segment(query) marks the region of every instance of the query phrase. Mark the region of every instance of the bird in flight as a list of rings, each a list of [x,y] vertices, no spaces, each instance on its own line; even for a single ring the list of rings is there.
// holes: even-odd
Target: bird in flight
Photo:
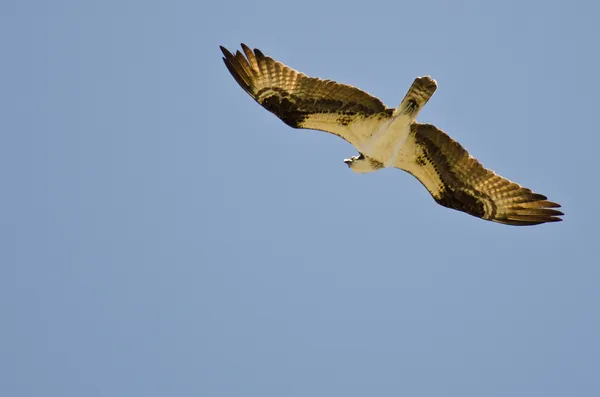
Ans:
[[[346,140],[358,150],[358,155],[344,160],[350,169],[359,173],[373,172],[386,167],[398,168],[415,176],[424,186],[438,204],[487,220],[504,224],[522,226],[561,221],[560,205],[485,168],[458,143],[436,126],[417,122],[416,116],[437,89],[437,82],[428,76],[416,78],[397,109],[388,108],[377,98],[355,87],[328,80],[310,77],[266,56],[260,50],[241,45],[243,53],[239,50],[234,54],[221,46],[225,65],[239,85],[256,101],[292,128],[311,129],[332,133]]]

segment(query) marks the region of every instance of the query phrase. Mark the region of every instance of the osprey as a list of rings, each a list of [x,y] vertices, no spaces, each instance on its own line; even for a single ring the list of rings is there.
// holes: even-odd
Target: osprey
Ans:
[[[358,150],[359,154],[344,160],[350,169],[359,173],[373,172],[385,167],[399,168],[415,176],[424,186],[438,204],[487,220],[504,224],[521,226],[561,221],[562,212],[556,210],[560,205],[485,168],[458,143],[434,125],[417,123],[416,116],[437,89],[437,82],[428,76],[416,78],[397,109],[388,108],[377,98],[357,88],[333,81],[310,77],[266,56],[258,49],[252,50],[242,43],[243,54],[238,50],[235,55],[221,46],[224,63],[238,84],[256,101],[292,128],[314,129],[332,133],[346,140]]]

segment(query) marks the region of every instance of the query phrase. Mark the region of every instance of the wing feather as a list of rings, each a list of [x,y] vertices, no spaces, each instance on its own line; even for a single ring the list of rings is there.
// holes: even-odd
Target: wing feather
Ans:
[[[237,51],[235,55],[225,48],[221,47],[224,63],[238,84],[254,99],[262,106],[274,114],[291,127],[322,130],[339,136],[356,146],[360,145],[381,122],[391,117],[394,109],[389,109],[377,98],[357,88],[330,80],[309,77],[265,55],[258,49],[252,50],[244,44],[241,44],[243,52]]]
[[[414,123],[396,166],[414,175],[427,189],[438,204],[467,213],[471,215],[495,222],[512,225],[535,225],[540,223],[561,221],[562,212],[553,208],[560,208],[559,204],[547,200],[546,196],[532,191],[496,174],[492,171],[483,167],[479,161],[471,156],[461,145],[435,126],[427,124]]]

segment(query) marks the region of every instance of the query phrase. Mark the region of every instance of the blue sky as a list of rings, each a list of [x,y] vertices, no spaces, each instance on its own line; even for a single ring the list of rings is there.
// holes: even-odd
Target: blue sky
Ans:
[[[8,1],[0,4],[0,109],[0,168],[2,216],[0,231],[0,306],[4,325],[0,329],[0,395],[7,396],[478,396],[600,396],[600,340],[597,181],[599,54],[598,2],[588,1],[545,1],[293,2],[103,1]],[[396,107],[415,77],[430,74],[440,86],[418,118],[443,128],[489,168],[562,204],[566,214],[563,223],[521,228],[493,224],[438,206],[415,178],[396,169],[356,176],[341,161],[357,152],[344,140],[320,132],[291,129],[251,100],[236,84],[222,63],[219,44],[235,50],[242,41],[304,73],[358,86]]]

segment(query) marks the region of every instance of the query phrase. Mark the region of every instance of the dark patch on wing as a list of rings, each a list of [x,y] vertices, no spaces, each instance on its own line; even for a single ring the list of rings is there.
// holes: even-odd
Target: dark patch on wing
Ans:
[[[441,198],[434,198],[437,203],[445,207],[465,212],[478,217],[484,217],[485,211],[484,203],[472,195],[464,191],[458,189],[452,190],[445,186],[445,189],[440,192]]]
[[[346,126],[350,124],[350,123],[353,119],[351,116],[347,115],[340,115],[337,119],[336,121],[340,124],[344,126]]]
[[[334,113],[340,116],[335,120],[342,125],[348,125],[356,115],[369,116],[378,113],[363,105],[353,102],[345,102],[331,98],[321,98],[317,99],[309,98],[301,98],[300,96],[292,94],[280,88],[275,87],[261,90],[257,97],[260,104],[278,117],[288,125],[294,128],[300,128],[303,121],[310,115]],[[268,95],[267,92],[274,93],[261,99],[261,95]],[[392,114],[393,109],[386,113]]]
[[[389,109],[379,110],[354,101],[344,101],[339,99],[326,97],[314,97],[308,96],[304,97],[290,92],[283,88],[279,87],[267,87],[260,90],[254,95],[260,104],[264,106],[265,101],[275,96],[282,98],[289,98],[290,104],[296,107],[298,111],[308,114],[314,114],[337,113],[344,116],[353,116],[359,114],[366,116],[370,116],[379,113],[383,113],[389,116],[393,113],[394,109]],[[280,115],[274,112],[278,116]]]
[[[474,216],[483,218],[485,215],[485,207],[484,200],[491,204],[493,211],[492,218],[495,214],[495,205],[489,196],[482,192],[475,191],[466,184],[452,171],[453,167],[439,146],[427,137],[415,134],[415,142],[423,148],[423,154],[419,157],[421,162],[431,165],[442,182],[443,187],[439,193],[439,196],[433,195],[436,202],[445,207],[465,212]]]
[[[299,111],[297,106],[288,99],[288,98],[277,95],[273,95],[264,99],[260,104],[273,113],[281,119],[285,123],[291,127],[295,128],[299,128],[301,123],[306,119],[308,113],[306,112]]]

